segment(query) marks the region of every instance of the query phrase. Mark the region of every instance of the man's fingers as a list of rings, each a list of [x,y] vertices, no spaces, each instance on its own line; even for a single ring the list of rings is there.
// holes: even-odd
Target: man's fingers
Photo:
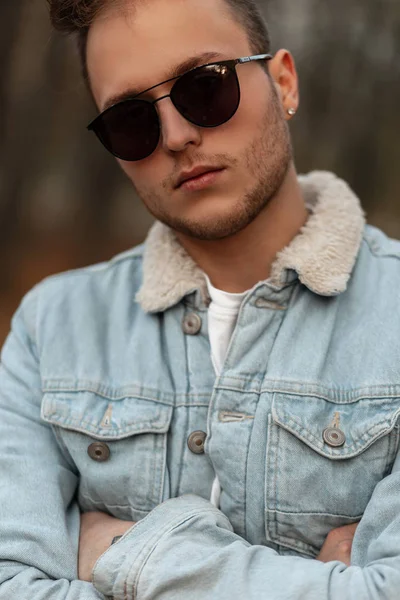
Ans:
[[[341,542],[340,542],[337,547],[337,553],[335,559],[346,564],[348,566],[350,566],[351,553],[352,547],[352,540],[346,540]]]
[[[353,537],[359,524],[357,521],[357,523],[353,523],[348,525],[346,525],[337,529],[336,531],[341,531],[345,534],[346,533],[352,534]]]
[[[346,537],[354,537],[354,535],[359,523],[353,523],[348,525],[342,526],[332,530],[328,535],[335,535],[341,538]]]
[[[322,562],[339,561],[345,563],[348,567],[350,564],[351,552],[353,540],[358,524],[357,522],[352,524],[343,526],[330,531],[318,556],[317,559]]]
[[[347,525],[334,529],[330,531],[327,537],[327,541],[332,544],[336,546],[342,542],[348,541],[352,542],[357,528],[359,523],[353,523],[348,525]]]

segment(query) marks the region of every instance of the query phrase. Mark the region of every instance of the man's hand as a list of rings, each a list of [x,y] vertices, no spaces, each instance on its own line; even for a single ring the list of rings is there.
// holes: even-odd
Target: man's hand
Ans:
[[[89,512],[81,515],[81,524],[79,545],[78,574],[80,580],[91,582],[94,565],[100,556],[107,550],[115,536],[122,535],[136,523],[118,519],[101,512]],[[338,560],[350,567],[350,558],[353,539],[358,523],[333,529],[328,535],[316,559],[322,562],[328,562]]]
[[[319,554],[316,559],[324,563],[337,560],[342,562],[349,566],[350,566],[350,559],[353,539],[358,525],[358,523],[343,526],[330,531],[323,545]]]
[[[78,576],[80,580],[91,582],[92,578],[92,572],[95,564],[98,559],[107,549],[111,545],[112,541],[115,536],[122,535],[136,523],[118,519],[101,512],[89,512],[81,515],[81,522],[79,546],[78,567]]]

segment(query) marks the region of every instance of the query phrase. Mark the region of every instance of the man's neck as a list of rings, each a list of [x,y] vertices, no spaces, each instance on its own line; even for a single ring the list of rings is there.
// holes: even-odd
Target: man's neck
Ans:
[[[308,214],[294,167],[292,165],[281,188],[255,220],[243,230],[233,236],[221,240],[211,241],[200,240],[178,233],[177,237],[182,245],[198,265],[208,276],[215,287],[228,292],[237,293],[243,292],[251,288],[260,281],[266,280],[270,274],[271,267],[278,252],[287,246],[297,234],[308,218]]]

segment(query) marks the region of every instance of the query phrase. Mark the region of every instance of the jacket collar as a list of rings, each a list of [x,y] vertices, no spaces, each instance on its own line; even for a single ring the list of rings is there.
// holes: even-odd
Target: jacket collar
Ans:
[[[269,284],[280,288],[285,282],[288,269],[295,271],[300,281],[314,293],[325,296],[335,296],[345,291],[358,254],[365,223],[364,215],[358,199],[345,182],[330,173],[315,171],[299,179],[306,205],[311,214],[305,225],[286,248],[279,252],[272,266]],[[208,298],[206,281],[202,271],[179,243],[171,229],[157,221],[152,227],[148,235],[145,246],[143,268],[143,284],[136,297],[144,311],[152,313],[164,311],[178,303],[182,298],[195,291],[200,291],[202,297],[206,302]]]

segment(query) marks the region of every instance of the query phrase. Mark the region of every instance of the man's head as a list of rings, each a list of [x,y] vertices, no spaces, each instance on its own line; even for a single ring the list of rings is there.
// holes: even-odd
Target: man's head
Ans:
[[[253,221],[282,186],[292,160],[290,141],[286,123],[288,108],[297,108],[297,80],[292,59],[286,51],[280,51],[271,62],[269,71],[267,64],[253,63],[238,65],[236,69],[241,89],[240,105],[233,118],[221,126],[209,129],[193,125],[179,113],[168,97],[156,104],[161,127],[161,137],[157,149],[147,158],[135,162],[119,161],[152,214],[182,234],[203,239],[218,239],[235,234]],[[252,0],[92,0],[51,0],[53,22],[79,34],[93,97],[101,111],[113,97],[124,96],[131,90],[145,90],[166,80],[172,72],[192,58],[194,64],[202,64],[201,55],[213,52],[216,62],[270,51],[267,30]],[[182,175],[200,166],[220,170],[219,175],[201,190],[176,185]],[[144,99],[154,101],[169,94],[172,82],[154,89]]]
[[[61,32],[76,34],[84,78],[88,78],[86,54],[88,31],[92,23],[103,11],[109,8],[119,8],[124,10],[128,0],[48,0],[50,8],[50,15],[53,27]],[[227,7],[231,12],[233,17],[242,25],[247,34],[253,54],[269,53],[270,49],[270,38],[266,24],[257,7],[255,0],[224,0]]]

